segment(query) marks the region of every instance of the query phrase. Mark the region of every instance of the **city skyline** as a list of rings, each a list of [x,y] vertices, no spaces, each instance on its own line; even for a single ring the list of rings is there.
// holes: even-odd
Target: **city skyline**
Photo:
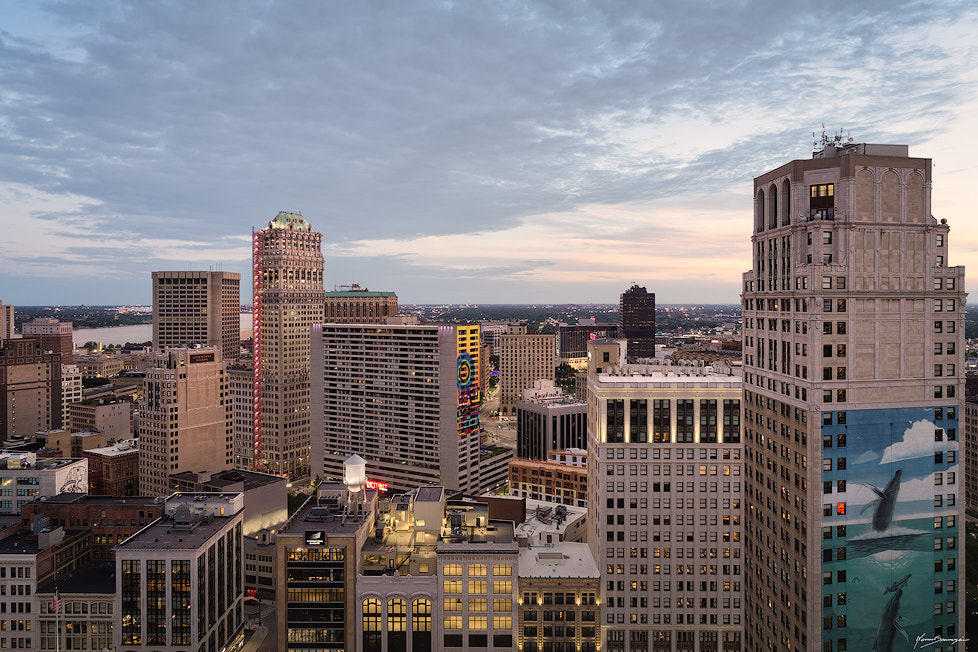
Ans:
[[[574,6],[417,4],[408,11],[367,3],[356,5],[221,3],[168,7],[123,2],[97,5],[13,5],[0,35],[6,66],[0,69],[5,115],[0,132],[0,221],[7,227],[0,248],[0,283],[5,304],[150,304],[153,269],[211,269],[250,274],[250,231],[284,210],[299,210],[324,233],[325,287],[356,282],[373,290],[396,290],[402,303],[610,303],[634,281],[668,303],[737,303],[743,262],[750,256],[751,179],[779,161],[810,158],[813,130],[866,142],[909,144],[911,155],[933,158],[934,216],[949,221],[956,248],[950,263],[978,269],[978,228],[966,220],[978,133],[967,121],[978,107],[978,47],[968,39],[978,28],[978,9],[963,1],[937,5],[827,2],[805,10],[756,2],[701,11],[678,7],[589,2]]]

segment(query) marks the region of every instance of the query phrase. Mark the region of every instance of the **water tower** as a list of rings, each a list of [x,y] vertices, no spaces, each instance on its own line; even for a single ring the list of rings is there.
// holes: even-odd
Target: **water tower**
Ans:
[[[347,505],[350,513],[359,513],[361,506],[365,501],[366,471],[366,461],[355,453],[344,462],[344,483],[347,487],[348,493]]]

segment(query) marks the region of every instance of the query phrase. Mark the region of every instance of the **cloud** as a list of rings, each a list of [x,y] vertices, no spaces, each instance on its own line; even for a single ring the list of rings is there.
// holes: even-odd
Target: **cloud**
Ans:
[[[932,455],[938,451],[957,450],[956,442],[944,441],[935,441],[934,434],[936,427],[932,421],[922,420],[911,423],[910,427],[905,430],[903,439],[887,447],[884,452],[880,461],[881,465],[899,461]]]
[[[299,209],[341,255],[333,268],[364,254],[374,242],[384,246],[373,262],[394,286],[408,264],[418,280],[432,270],[427,250],[441,270],[482,269],[496,278],[515,274],[512,249],[520,249],[528,273],[540,281],[521,292],[527,300],[574,293],[579,259],[559,253],[594,246],[595,256],[615,252],[604,264],[586,262],[587,273],[599,278],[579,300],[613,301],[630,280],[683,278],[696,251],[718,277],[729,301],[735,301],[741,270],[748,266],[752,176],[792,158],[809,157],[808,131],[823,121],[850,128],[858,140],[910,142],[916,155],[948,156],[957,169],[974,170],[970,155],[953,154],[976,105],[978,11],[967,2],[847,4],[834,0],[801,9],[764,1],[689,6],[681,3],[590,2],[581,4],[417,2],[408,9],[374,3],[263,2],[90,3],[69,1],[18,7],[0,33],[0,178],[44,194],[91,199],[72,215],[113,234],[86,251],[63,248],[39,228],[30,239],[33,248],[102,264],[116,252],[102,242],[136,242],[139,257],[155,249],[172,262],[213,254],[238,271],[247,271],[247,253],[229,246],[228,237],[246,235],[281,209]],[[935,201],[951,217],[968,215],[967,173],[935,181]],[[466,278],[431,278],[419,295],[431,300],[473,289]],[[427,237],[450,238],[479,259],[467,264],[423,241]],[[197,242],[198,252],[182,253],[171,244]],[[683,289],[705,297],[718,286]],[[961,240],[978,244],[978,237],[962,227]],[[9,263],[0,263],[0,276],[14,273]],[[151,272],[133,263],[127,274]],[[5,223],[17,214],[0,212]]]

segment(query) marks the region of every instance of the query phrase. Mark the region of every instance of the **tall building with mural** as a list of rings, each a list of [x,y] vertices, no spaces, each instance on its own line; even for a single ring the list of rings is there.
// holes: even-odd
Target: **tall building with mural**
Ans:
[[[483,488],[480,471],[479,412],[481,403],[479,326],[472,325],[324,324],[313,327],[312,346],[312,473],[326,479],[342,477],[344,462],[355,453],[366,460],[368,477],[398,492],[429,483],[472,493]]]
[[[279,212],[267,227],[253,233],[254,375],[254,436],[252,449],[239,457],[243,464],[258,471],[287,476],[292,479],[308,477],[310,473],[310,423],[309,402],[310,334],[312,325],[323,322],[324,290],[324,261],[321,249],[322,237],[299,213]]]
[[[910,650],[940,638],[964,637],[964,604],[959,423],[964,391],[964,268],[949,265],[949,226],[931,215],[931,159],[909,157],[908,146],[861,144],[825,139],[811,159],[791,161],[754,179],[753,268],[743,275],[746,565],[745,572],[745,647],[752,650]]]

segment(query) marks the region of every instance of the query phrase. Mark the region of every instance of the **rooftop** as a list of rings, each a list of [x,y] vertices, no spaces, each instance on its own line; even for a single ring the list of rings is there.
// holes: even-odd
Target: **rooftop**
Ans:
[[[39,502],[50,504],[75,504],[108,505],[126,504],[137,505],[147,505],[156,504],[157,498],[153,497],[120,497],[112,496],[94,495],[83,493],[62,493],[57,495],[42,497]]]
[[[600,579],[600,573],[592,556],[588,545],[584,543],[561,542],[542,548],[521,548],[519,555],[519,574],[521,578],[587,578]]]
[[[352,536],[362,527],[369,517],[372,502],[376,500],[378,492],[370,488],[364,491],[365,508],[361,513],[348,514],[345,509],[346,485],[339,482],[323,482],[318,486],[316,495],[310,497],[282,527],[279,533],[302,533],[306,531],[321,531],[327,536]]]
[[[307,224],[300,212],[289,212],[281,211],[268,223],[268,228],[286,228],[298,230],[304,230],[311,231],[311,225]]]
[[[42,594],[46,593],[53,594],[56,588],[63,597],[67,594],[103,594],[114,595],[116,590],[115,573],[115,562],[97,562],[79,568],[66,575],[57,578],[37,588],[36,593]]]
[[[171,475],[171,480],[187,483],[198,483],[204,486],[206,491],[221,492],[227,492],[229,487],[239,487],[243,484],[243,491],[280,483],[283,487],[289,482],[287,478],[280,476],[246,470],[231,469],[214,473],[190,471]]]
[[[229,520],[243,511],[243,495],[239,493],[205,493],[191,494],[174,494],[166,500],[163,516],[112,549],[119,551],[132,550],[153,550],[164,549],[197,550],[226,525]]]
[[[83,452],[99,455],[105,457],[114,457],[123,455],[136,454],[139,452],[138,439],[127,439],[119,442],[111,446],[86,450]]]

